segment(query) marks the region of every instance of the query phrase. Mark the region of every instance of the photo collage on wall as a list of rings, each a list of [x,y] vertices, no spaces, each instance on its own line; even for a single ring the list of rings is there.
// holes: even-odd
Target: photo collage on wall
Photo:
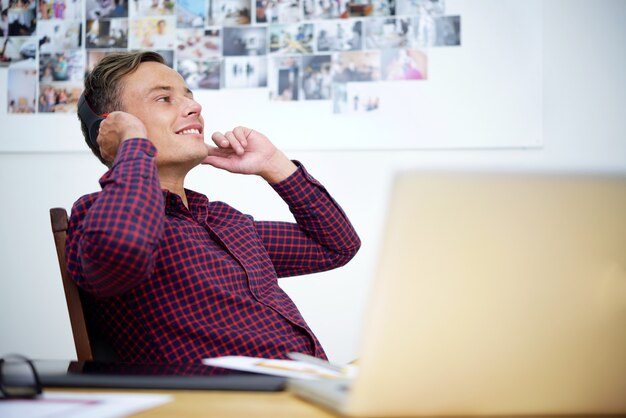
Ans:
[[[378,81],[409,80],[424,80],[428,78],[428,61],[426,52],[430,47],[460,46],[460,16],[445,15],[445,0],[19,0],[0,0],[0,65],[8,65],[8,113],[43,113],[74,112],[82,89],[84,76],[105,54],[122,50],[154,50],[159,52],[170,66],[178,71],[192,90],[209,89],[267,88],[270,101],[329,100],[336,113],[375,111],[379,106]]]

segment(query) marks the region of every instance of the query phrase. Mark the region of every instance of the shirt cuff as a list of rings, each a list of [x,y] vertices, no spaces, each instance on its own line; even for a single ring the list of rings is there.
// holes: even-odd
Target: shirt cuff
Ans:
[[[278,183],[271,185],[272,187],[289,206],[297,206],[317,200],[321,194],[327,194],[324,186],[309,174],[302,164],[298,161],[293,161],[298,168],[295,172],[285,179]]]
[[[120,146],[113,164],[113,167],[125,161],[129,161],[138,159],[155,158],[157,154],[157,149],[148,139],[142,138],[130,138],[130,139],[123,141]]]

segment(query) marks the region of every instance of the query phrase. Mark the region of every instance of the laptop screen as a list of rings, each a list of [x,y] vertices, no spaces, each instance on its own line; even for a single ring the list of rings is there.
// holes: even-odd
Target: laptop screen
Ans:
[[[596,175],[426,172],[402,173],[396,178],[387,215],[387,221],[361,345],[360,371],[345,409],[351,415],[396,415],[577,413],[626,411],[626,188],[626,178]]]

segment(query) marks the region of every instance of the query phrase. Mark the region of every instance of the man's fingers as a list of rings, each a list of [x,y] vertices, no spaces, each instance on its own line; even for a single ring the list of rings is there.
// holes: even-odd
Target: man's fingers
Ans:
[[[251,130],[247,128],[240,126],[233,129],[233,133],[235,137],[243,147],[247,147],[247,136]]]
[[[223,134],[219,132],[215,132],[212,136],[214,143],[219,147],[223,149],[227,148],[231,148],[236,154],[240,155],[244,153],[244,148],[247,144],[247,142],[242,143],[240,139],[240,134],[236,135],[233,131],[228,131]]]

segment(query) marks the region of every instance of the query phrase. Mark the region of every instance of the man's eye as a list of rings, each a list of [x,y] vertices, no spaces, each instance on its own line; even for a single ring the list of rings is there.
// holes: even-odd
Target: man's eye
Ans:
[[[170,102],[170,100],[169,96],[165,96],[157,98],[157,101],[164,102]]]

